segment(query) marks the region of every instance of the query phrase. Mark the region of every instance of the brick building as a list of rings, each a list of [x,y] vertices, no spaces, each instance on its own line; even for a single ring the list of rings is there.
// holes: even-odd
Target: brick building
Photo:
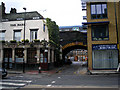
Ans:
[[[104,70],[108,69],[113,70],[117,68],[120,61],[120,42],[120,23],[119,25],[120,19],[120,2],[91,2],[87,1],[89,2],[84,2],[86,3],[87,17],[87,22],[83,22],[83,24],[88,26],[87,36],[88,52],[88,69],[91,70],[100,69]]]

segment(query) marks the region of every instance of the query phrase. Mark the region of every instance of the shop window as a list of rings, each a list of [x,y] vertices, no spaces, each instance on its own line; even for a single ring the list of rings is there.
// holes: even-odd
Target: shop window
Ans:
[[[107,18],[107,4],[105,3],[99,3],[101,4],[96,3],[98,4],[91,4],[91,18],[94,19],[98,19]]]
[[[5,40],[5,32],[0,32],[0,41]]]
[[[92,54],[93,54],[93,69],[116,69],[118,65],[118,50],[94,50]]]
[[[92,26],[92,40],[95,41],[105,40],[109,40],[109,34],[108,25],[99,25],[95,26]]]
[[[14,40],[19,41],[21,40],[21,30],[17,30],[19,31],[14,31]]]
[[[30,33],[30,40],[32,41],[36,39],[37,39],[37,30],[35,29],[36,30],[31,30]]]

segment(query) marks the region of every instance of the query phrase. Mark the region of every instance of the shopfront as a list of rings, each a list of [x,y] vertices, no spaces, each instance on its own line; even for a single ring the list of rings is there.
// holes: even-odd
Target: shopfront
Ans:
[[[3,61],[3,68],[11,69],[13,66],[12,62],[13,64],[12,59],[12,49],[10,48],[6,48],[4,49],[3,50],[4,54]]]
[[[93,60],[92,58],[93,66],[92,64],[93,68],[94,69],[116,69],[118,65],[118,52],[117,45],[93,45],[92,48],[93,51],[92,52]]]

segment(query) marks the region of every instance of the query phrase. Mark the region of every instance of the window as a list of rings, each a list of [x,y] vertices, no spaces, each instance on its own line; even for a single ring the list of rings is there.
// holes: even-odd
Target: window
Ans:
[[[30,40],[32,41],[36,39],[37,39],[37,29],[33,30],[31,30],[30,33]]]
[[[109,36],[108,25],[98,25],[96,26],[92,26],[92,39],[93,41],[98,40],[108,40],[109,38]]]
[[[21,40],[21,30],[17,30],[19,31],[14,31],[14,40],[19,41]]]
[[[1,31],[0,34],[0,41],[5,40],[5,32]]]
[[[43,30],[45,33],[45,23],[43,26]]]
[[[23,20],[23,18],[17,18],[17,20]]]
[[[75,31],[79,31],[79,27],[73,27],[72,30]]]
[[[93,69],[116,69],[118,65],[118,51],[116,50],[93,50],[92,54],[93,56]]]
[[[40,17],[33,17],[34,21],[36,19],[40,19]]]
[[[91,17],[92,19],[96,19],[107,18],[107,4],[106,3],[102,4],[103,3],[99,4],[91,4]]]

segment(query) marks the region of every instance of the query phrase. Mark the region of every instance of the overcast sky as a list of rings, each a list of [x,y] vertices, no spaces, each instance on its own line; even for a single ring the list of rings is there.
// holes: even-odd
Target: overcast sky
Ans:
[[[51,20],[56,21],[56,23],[60,26],[66,26],[81,25],[82,21],[83,21],[82,16],[84,15],[82,11],[81,4],[81,0],[0,0],[0,1],[5,3],[6,8],[6,12],[9,13],[11,8],[16,8],[17,10],[17,12],[24,12],[23,7],[26,7],[27,8],[27,12],[32,11],[37,11],[46,18],[48,18],[46,17],[53,19]]]

